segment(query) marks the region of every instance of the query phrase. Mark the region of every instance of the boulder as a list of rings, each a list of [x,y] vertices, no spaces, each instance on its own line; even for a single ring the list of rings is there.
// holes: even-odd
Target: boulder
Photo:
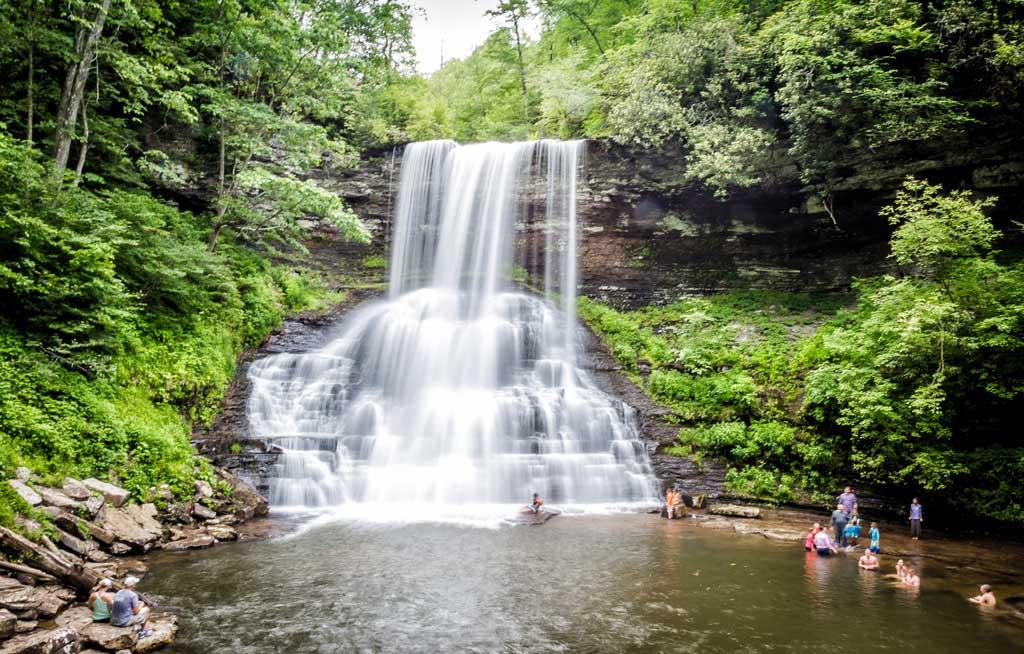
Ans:
[[[59,544],[66,549],[81,557],[87,557],[92,549],[94,549],[95,545],[79,538],[63,530],[58,528],[57,532]]]
[[[28,482],[32,476],[32,472],[26,467],[17,467],[15,473],[16,479],[17,479],[23,482]]]
[[[159,548],[166,551],[180,551],[192,549],[202,549],[210,547],[216,544],[217,540],[212,536],[208,534],[199,534],[197,533],[178,540],[163,543]]]
[[[206,532],[220,542],[230,541],[234,541],[238,539],[238,532],[233,528],[226,525],[208,525],[206,528]]]
[[[134,627],[117,627],[104,623],[91,623],[78,631],[83,643],[97,646],[101,649],[111,651],[133,648],[138,640],[137,634]]]
[[[162,533],[163,526],[159,519],[157,510],[154,504],[148,503],[138,505],[131,505],[122,509],[145,530],[158,534]]]
[[[39,617],[46,618],[51,618],[55,616],[65,609],[74,597],[73,591],[69,599],[63,588],[49,585],[47,586],[34,588],[34,596],[39,602],[37,609]]]
[[[232,488],[231,497],[232,503],[235,508],[234,513],[248,519],[255,516],[266,516],[269,511],[268,501],[251,484],[236,476],[223,470],[217,469],[218,475]]]
[[[92,623],[92,612],[87,606],[81,605],[77,605],[58,615],[55,622],[59,626],[68,626],[78,631]]]
[[[42,497],[34,490],[23,481],[19,479],[9,479],[8,483],[17,493],[23,500],[32,506],[39,506],[43,501]]]
[[[20,612],[38,610],[40,602],[35,595],[34,589],[30,587],[26,587],[19,584],[15,587],[11,587],[0,589],[0,608],[6,609],[16,613]]]
[[[210,520],[216,518],[217,514],[216,512],[202,504],[197,502],[193,507],[192,511],[192,515],[199,520]]]
[[[38,622],[34,620],[20,620],[16,623],[15,630],[15,634],[22,634],[31,632],[38,628]]]
[[[144,654],[172,644],[178,631],[177,617],[169,614],[156,614],[151,617],[147,626],[152,633],[149,637],[139,639],[134,649],[137,654]]]
[[[128,491],[109,483],[98,480],[94,478],[89,478],[82,481],[87,488],[102,495],[106,501],[108,503],[115,507],[121,507],[127,500],[129,496]]]
[[[39,486],[36,490],[41,497],[43,504],[60,509],[73,510],[78,506],[78,502],[72,499],[59,490],[47,487]]]
[[[196,480],[195,483],[196,494],[199,499],[212,498],[214,495],[214,491],[212,485],[203,480]]]
[[[147,527],[142,526],[132,514],[123,509],[107,507],[100,514],[97,520],[101,528],[113,535],[116,540],[125,545],[145,551],[157,540],[162,530],[158,522],[155,529],[147,522]],[[115,542],[111,549],[114,554],[124,553],[128,550],[123,547],[118,549]]]
[[[18,621],[17,617],[12,613],[5,609],[0,609],[0,641],[7,639],[15,634]]]
[[[65,495],[74,500],[80,501],[84,501],[90,498],[91,494],[90,490],[80,481],[74,478],[68,477],[63,481],[62,490]]]
[[[119,556],[127,554],[132,551],[132,546],[120,542],[116,542],[110,546],[110,552],[115,555]]]
[[[80,643],[78,634],[68,627],[60,627],[56,629],[39,631],[15,637],[5,642],[0,649],[0,654],[71,654],[79,652]]]
[[[744,518],[758,518],[761,512],[760,508],[746,506],[726,504],[713,505],[708,509],[708,513],[722,516]]]
[[[103,496],[98,495],[94,495],[87,498],[82,505],[87,512],[90,518],[94,518],[98,514],[105,504],[105,500]]]

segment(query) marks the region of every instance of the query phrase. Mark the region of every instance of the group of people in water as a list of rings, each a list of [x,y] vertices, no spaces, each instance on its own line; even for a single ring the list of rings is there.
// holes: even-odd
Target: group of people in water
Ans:
[[[837,498],[836,509],[832,512],[828,527],[816,522],[809,530],[804,542],[805,550],[821,556],[829,556],[842,550],[856,551],[861,533],[861,522],[857,497],[852,487],[847,486]],[[858,561],[858,566],[865,570],[878,570],[882,567],[877,556],[881,551],[879,525],[872,521],[868,534],[871,541]],[[921,583],[920,576],[914,568],[908,567],[901,558],[896,564],[895,574],[891,575],[901,585],[912,588],[919,588]],[[923,509],[918,498],[914,498],[910,506],[909,518],[912,540],[920,539],[923,520]],[[990,585],[986,584],[980,587],[980,594],[969,599],[972,603],[993,606],[997,603]]]
[[[87,601],[87,606],[92,612],[93,622],[108,623],[116,627],[134,627],[141,639],[153,634],[147,627],[150,610],[140,598],[135,589],[139,579],[130,575],[125,580],[122,588],[114,592],[113,581],[108,578],[101,579],[92,590]]]

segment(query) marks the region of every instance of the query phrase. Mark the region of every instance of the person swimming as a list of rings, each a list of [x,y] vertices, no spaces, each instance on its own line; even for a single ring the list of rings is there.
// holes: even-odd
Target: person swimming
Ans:
[[[989,606],[995,606],[997,602],[990,585],[985,584],[980,586],[980,595],[968,599],[971,602],[977,604]]]

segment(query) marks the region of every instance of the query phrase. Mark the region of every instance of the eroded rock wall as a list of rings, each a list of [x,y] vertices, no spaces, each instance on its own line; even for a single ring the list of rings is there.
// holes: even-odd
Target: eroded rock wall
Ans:
[[[723,200],[685,179],[682,161],[670,153],[638,153],[603,142],[589,141],[579,192],[579,219],[582,227],[579,254],[581,293],[623,308],[667,302],[685,294],[697,294],[732,288],[768,288],[784,290],[832,290],[845,288],[854,277],[876,274],[886,268],[888,228],[877,216],[877,208],[892,196],[880,193],[871,201],[852,192],[836,198],[838,227],[821,207],[809,202],[798,187],[778,186],[753,189]],[[366,153],[359,168],[320,181],[346,199],[373,232],[379,251],[384,251],[392,229],[390,211],[400,175],[401,147]],[[542,185],[523,190],[531,201],[519,231],[521,264],[532,274],[542,273],[544,233]]]

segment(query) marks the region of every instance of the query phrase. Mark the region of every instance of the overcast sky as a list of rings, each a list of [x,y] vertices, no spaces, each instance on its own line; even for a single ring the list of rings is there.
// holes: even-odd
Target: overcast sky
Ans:
[[[499,0],[412,0],[411,4],[418,10],[413,23],[413,40],[417,55],[417,70],[422,73],[432,73],[440,67],[443,53],[444,61],[468,56],[498,25],[496,19],[485,16],[484,12],[496,6]],[[537,27],[531,24],[523,27],[530,33],[536,35]]]

